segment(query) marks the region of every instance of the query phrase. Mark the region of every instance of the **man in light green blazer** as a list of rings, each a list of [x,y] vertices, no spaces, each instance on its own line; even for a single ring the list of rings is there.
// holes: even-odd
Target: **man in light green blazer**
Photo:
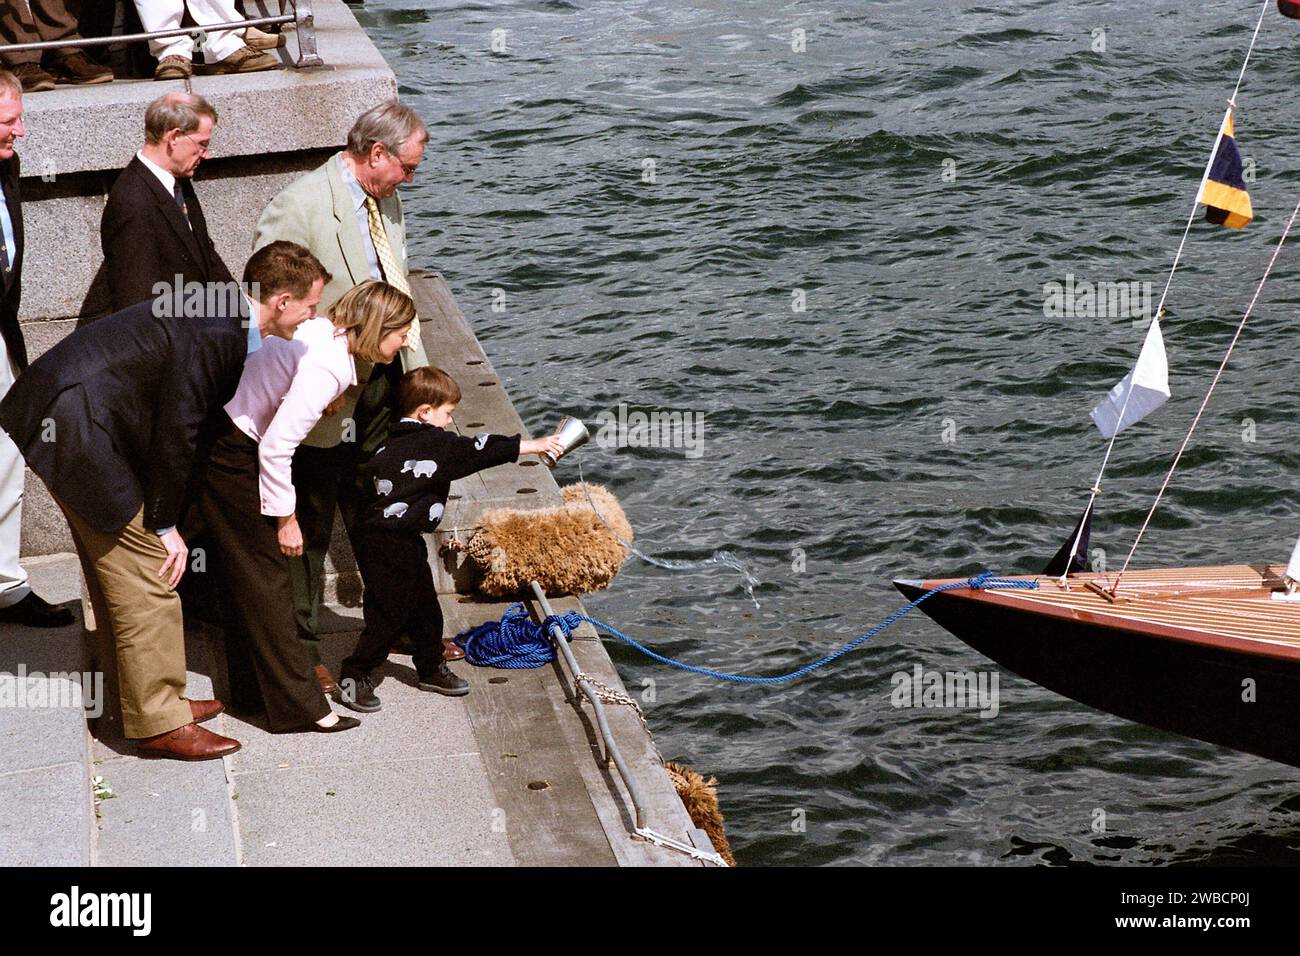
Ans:
[[[353,125],[346,148],[284,189],[263,210],[254,235],[253,250],[277,240],[290,240],[308,248],[332,275],[319,303],[321,314],[358,282],[377,277],[409,293],[404,215],[397,187],[412,180],[428,140],[427,128],[414,111],[393,99],[364,112]],[[398,359],[384,366],[357,361],[357,384],[329,409],[296,452],[292,469],[304,546],[302,557],[290,557],[298,632],[312,656],[323,691],[330,695],[336,689],[334,679],[320,662],[317,622],[322,592],[324,558],[329,544],[337,505],[350,537],[361,487],[359,467],[386,441],[395,385],[403,372],[429,364],[417,323]]]

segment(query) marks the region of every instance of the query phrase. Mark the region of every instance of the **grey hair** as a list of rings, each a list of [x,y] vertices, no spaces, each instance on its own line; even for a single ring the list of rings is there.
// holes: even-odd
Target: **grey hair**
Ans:
[[[174,91],[160,97],[149,104],[145,114],[145,141],[151,145],[159,143],[170,129],[177,129],[183,133],[189,133],[199,128],[202,116],[209,116],[214,126],[218,121],[217,109],[201,95]]]
[[[380,143],[395,157],[414,134],[422,141],[427,141],[429,137],[427,127],[416,112],[396,99],[390,99],[362,113],[354,123],[348,135],[347,150],[353,157],[361,158],[367,155],[375,143]]]
[[[0,67],[0,92],[6,91],[20,97],[23,92],[21,81],[11,72]]]

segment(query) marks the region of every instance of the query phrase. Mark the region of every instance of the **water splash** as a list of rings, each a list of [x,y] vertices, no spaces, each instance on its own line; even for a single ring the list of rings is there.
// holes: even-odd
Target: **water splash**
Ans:
[[[733,552],[725,550],[715,551],[710,557],[703,559],[673,559],[659,558],[646,554],[627,541],[621,538],[600,513],[591,497],[583,474],[580,460],[577,460],[579,477],[587,502],[598,519],[631,554],[652,565],[669,570],[697,570],[713,565],[728,567],[738,572],[743,580],[743,588],[757,610],[762,610],[753,589],[762,583],[759,579],[755,577]]]

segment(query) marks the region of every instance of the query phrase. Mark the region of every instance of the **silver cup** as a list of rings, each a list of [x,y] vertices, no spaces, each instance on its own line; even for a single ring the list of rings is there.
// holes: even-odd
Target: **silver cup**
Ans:
[[[556,430],[563,449],[559,456],[554,456],[546,452],[539,453],[539,457],[548,467],[552,468],[556,465],[558,458],[563,456],[586,443],[590,440],[590,434],[582,421],[576,418],[565,416]]]

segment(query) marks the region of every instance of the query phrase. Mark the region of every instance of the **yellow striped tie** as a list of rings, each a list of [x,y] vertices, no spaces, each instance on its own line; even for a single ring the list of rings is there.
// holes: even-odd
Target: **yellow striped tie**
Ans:
[[[384,281],[410,297],[411,291],[406,275],[399,265],[387,237],[376,200],[367,194],[366,202],[369,232],[375,249]],[[418,336],[418,318],[412,325],[405,344],[405,349],[414,349],[415,345],[411,340],[412,335]],[[358,376],[362,373],[358,362]]]
[[[384,281],[409,296],[411,292],[406,275],[400,267],[387,237],[376,200],[370,196],[366,196],[369,232],[377,256]]]

